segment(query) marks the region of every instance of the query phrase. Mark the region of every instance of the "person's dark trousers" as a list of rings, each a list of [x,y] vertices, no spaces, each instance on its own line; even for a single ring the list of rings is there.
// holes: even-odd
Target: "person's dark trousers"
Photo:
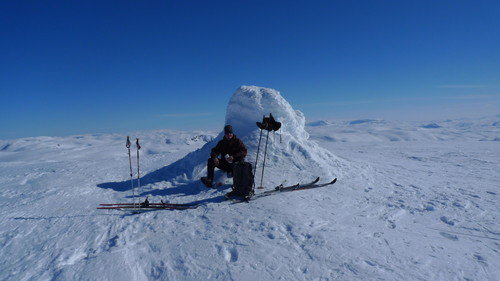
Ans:
[[[233,164],[231,164],[224,160],[220,159],[219,160],[219,164],[220,165],[216,166],[212,158],[209,158],[207,162],[207,178],[212,181],[214,180],[214,175],[215,167],[216,167],[226,172],[231,172],[232,174],[233,168]]]

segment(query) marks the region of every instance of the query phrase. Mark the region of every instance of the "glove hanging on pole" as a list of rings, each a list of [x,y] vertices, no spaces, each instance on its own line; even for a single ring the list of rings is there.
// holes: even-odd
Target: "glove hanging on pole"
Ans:
[[[256,122],[257,126],[262,130],[272,131],[276,131],[280,129],[282,124],[282,123],[275,120],[271,112],[269,115],[269,117],[263,116],[263,121],[261,122]]]

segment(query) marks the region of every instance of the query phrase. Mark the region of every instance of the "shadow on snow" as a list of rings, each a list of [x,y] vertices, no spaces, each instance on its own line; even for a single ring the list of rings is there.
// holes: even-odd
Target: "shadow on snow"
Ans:
[[[183,158],[169,165],[147,174],[140,178],[141,187],[138,187],[138,179],[129,180],[117,182],[107,182],[98,184],[97,187],[104,189],[110,189],[119,192],[131,192],[125,198],[153,196],[163,196],[167,197],[175,195],[179,196],[189,196],[199,194],[208,189],[198,180],[200,176],[205,174],[206,160],[209,154],[213,144],[209,142],[199,149],[188,154]],[[175,182],[174,186],[160,189],[152,189],[146,186],[162,182]],[[222,202],[224,199],[222,195],[216,197],[198,201],[192,203],[197,204],[217,202]],[[229,187],[228,186],[223,186],[215,190],[225,189]],[[134,196],[132,193],[132,182],[134,189]],[[216,173],[221,173],[222,171],[217,170]]]

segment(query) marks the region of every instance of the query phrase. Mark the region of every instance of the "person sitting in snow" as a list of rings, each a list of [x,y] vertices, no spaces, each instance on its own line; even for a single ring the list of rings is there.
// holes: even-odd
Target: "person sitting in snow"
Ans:
[[[239,161],[243,161],[247,154],[247,150],[243,142],[239,139],[236,136],[233,132],[233,129],[231,125],[226,125],[224,128],[224,136],[211,151],[210,157],[207,163],[207,177],[202,177],[201,180],[207,187],[212,187],[213,185],[215,167],[216,167],[226,172],[232,172],[234,163]],[[219,159],[219,155],[221,156]]]

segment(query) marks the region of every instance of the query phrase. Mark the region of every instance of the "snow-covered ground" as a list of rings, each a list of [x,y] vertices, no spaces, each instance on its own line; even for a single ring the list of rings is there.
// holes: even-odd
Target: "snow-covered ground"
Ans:
[[[227,184],[216,189],[207,189],[197,179],[204,174],[208,152],[222,136],[219,132],[166,130],[129,133],[133,139],[140,138],[141,188],[131,189],[129,163],[124,134],[106,134],[63,137],[39,137],[0,141],[0,280],[500,280],[500,116],[466,120],[450,120],[409,123],[370,119],[316,121],[305,126],[305,116],[293,109],[275,90],[253,87],[241,87],[229,101],[226,119],[234,125],[236,134],[244,140],[249,150],[248,161],[254,162],[260,132],[254,123],[270,112],[283,122],[283,130],[270,134],[264,181],[267,190],[283,182],[290,184],[308,181],[320,175],[322,183],[338,176],[337,184],[318,189],[279,194],[236,205],[222,200],[231,180],[220,173],[218,179]],[[177,203],[201,202],[201,207],[189,210],[163,210],[134,214],[122,211],[96,210],[99,203],[142,201],[147,195],[154,203],[161,200]],[[137,178],[136,148],[132,144],[132,164]],[[260,183],[262,150],[255,179]]]

